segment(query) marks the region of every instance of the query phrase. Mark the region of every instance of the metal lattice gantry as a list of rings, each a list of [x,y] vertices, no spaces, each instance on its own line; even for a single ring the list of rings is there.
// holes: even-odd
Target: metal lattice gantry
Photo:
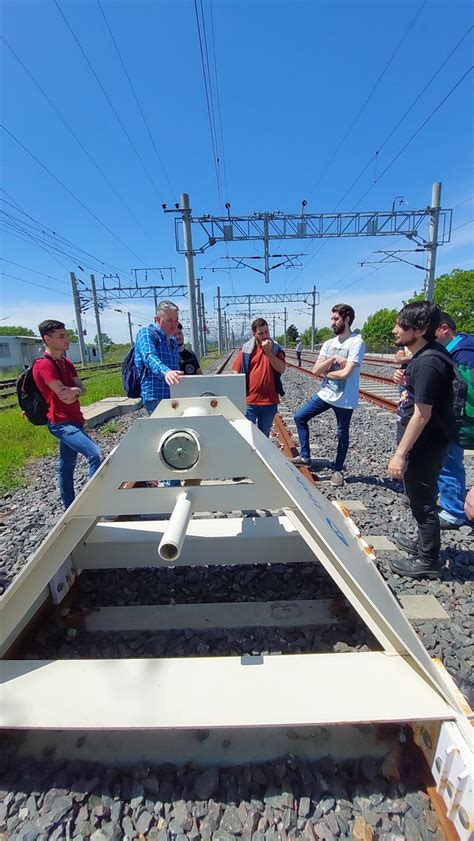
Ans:
[[[249,216],[228,216],[219,217],[207,215],[195,217],[191,217],[191,223],[204,235],[205,241],[195,247],[195,251],[201,253],[218,242],[233,242],[249,240],[266,240],[332,238],[367,236],[398,236],[403,235],[409,238],[419,236],[420,229],[432,218],[432,208],[428,207],[422,210],[400,210],[310,214],[302,212],[298,214],[287,214],[279,212],[257,212]],[[440,209],[437,245],[449,243],[451,231],[452,210]],[[178,253],[186,252],[180,238],[181,224],[177,218],[175,224],[176,245]]]
[[[223,341],[222,336],[223,332],[222,327],[223,314],[228,306],[246,306],[249,320],[252,318],[252,304],[271,304],[295,302],[302,302],[311,306],[312,317],[311,348],[314,351],[315,316],[316,306],[319,301],[319,295],[314,285],[312,290],[307,292],[262,294],[230,295],[222,296],[220,292],[220,287],[217,287],[217,293],[214,299],[214,307],[217,313],[218,329],[218,350],[222,353]],[[287,312],[285,306],[284,313],[284,336],[286,345],[286,330]]]

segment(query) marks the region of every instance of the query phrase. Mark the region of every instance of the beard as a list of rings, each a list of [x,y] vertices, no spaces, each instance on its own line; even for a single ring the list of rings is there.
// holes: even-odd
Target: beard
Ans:
[[[345,328],[345,324],[341,324],[337,325],[333,325],[332,328],[335,335],[340,335],[344,332]]]

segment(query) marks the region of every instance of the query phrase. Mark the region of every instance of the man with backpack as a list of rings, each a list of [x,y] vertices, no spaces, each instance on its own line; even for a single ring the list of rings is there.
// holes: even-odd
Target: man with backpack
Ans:
[[[144,407],[150,416],[162,399],[170,399],[170,386],[179,382],[182,376],[178,346],[174,335],[178,326],[179,316],[179,309],[175,304],[169,301],[161,301],[157,308],[155,319],[155,323],[139,330],[135,341],[134,362],[140,381],[140,392]]]
[[[438,483],[440,512],[439,516],[441,529],[456,529],[467,522],[464,506],[466,493],[466,475],[464,465],[464,450],[457,442],[451,442],[448,447],[445,460],[440,473]],[[473,384],[474,358],[474,336],[468,334],[456,333],[456,325],[453,318],[447,312],[441,312],[441,325],[436,332],[436,338],[439,343],[444,346],[453,359],[461,373],[466,372],[468,385],[468,406],[471,410],[471,424],[474,424],[474,388]]]
[[[403,480],[412,512],[418,527],[417,539],[413,541],[401,533],[394,536],[395,545],[409,553],[409,557],[390,562],[392,572],[406,577],[419,578],[437,578],[440,574],[440,524],[436,507],[438,479],[449,442],[453,440],[456,432],[453,410],[453,367],[449,354],[434,341],[441,319],[441,309],[429,300],[407,304],[399,313],[393,331],[396,347],[407,347],[412,354],[404,372],[399,372],[397,382],[404,385],[397,412],[397,448],[388,465],[388,473],[391,478]]]
[[[78,453],[85,456],[89,463],[89,478],[95,473],[101,463],[101,453],[99,448],[84,430],[84,419],[80,409],[79,399],[85,392],[85,388],[79,377],[73,364],[65,355],[70,342],[63,322],[49,318],[39,324],[38,329],[46,348],[44,355],[33,363],[33,378],[37,389],[48,404],[47,425],[51,434],[59,440],[60,451],[58,473],[60,496],[65,509],[74,501],[74,471]]]

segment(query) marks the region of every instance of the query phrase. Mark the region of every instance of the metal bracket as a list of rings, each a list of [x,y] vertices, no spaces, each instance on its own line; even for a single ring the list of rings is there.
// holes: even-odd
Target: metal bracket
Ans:
[[[54,604],[60,604],[75,582],[76,578],[76,570],[73,569],[71,556],[68,556],[61,566],[53,576],[49,584],[51,593],[52,600]]]

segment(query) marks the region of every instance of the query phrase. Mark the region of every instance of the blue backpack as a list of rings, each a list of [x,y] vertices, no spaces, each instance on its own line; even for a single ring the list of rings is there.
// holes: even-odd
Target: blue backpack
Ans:
[[[142,371],[142,375],[139,375],[134,360],[134,347],[132,347],[125,358],[122,364],[122,382],[124,390],[127,396],[131,398],[137,398],[141,396],[141,381],[144,369]]]

